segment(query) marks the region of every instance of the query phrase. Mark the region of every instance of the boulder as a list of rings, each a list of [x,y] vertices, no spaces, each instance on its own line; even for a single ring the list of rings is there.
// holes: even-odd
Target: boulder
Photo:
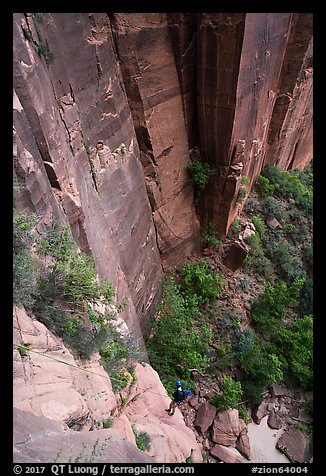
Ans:
[[[252,414],[252,418],[255,423],[258,424],[259,424],[262,418],[268,414],[268,409],[267,404],[266,402],[262,402],[257,408],[253,410]]]
[[[279,450],[282,448],[287,456],[291,462],[296,463],[301,463],[308,462],[311,456],[311,451],[309,447],[309,437],[305,433],[298,429],[290,428],[285,431],[281,437],[277,442],[276,446]]]
[[[280,397],[285,395],[289,392],[288,391],[284,386],[277,383],[275,383],[274,385],[273,383],[271,390],[272,388],[272,396],[275,397]]]
[[[210,453],[213,457],[218,459],[226,463],[243,463],[247,461],[245,459],[235,448],[231,447],[227,447],[217,444],[213,446],[213,447],[210,451]]]
[[[224,265],[230,269],[231,271],[235,271],[241,267],[244,261],[248,254],[248,251],[244,245],[238,241],[235,241],[228,249],[224,261]]]
[[[238,415],[238,410],[234,409],[229,409],[229,410],[218,412],[215,418],[213,425],[211,438],[213,442],[223,445],[227,446],[231,446],[235,447],[238,436],[241,432],[239,416]]]
[[[267,224],[269,227],[270,228],[276,230],[282,228],[282,226],[276,218],[275,217],[268,220],[267,219]]]
[[[236,442],[236,449],[244,456],[249,460],[250,460],[251,451],[250,450],[250,444],[249,437],[246,430],[245,430],[243,431],[242,431],[238,438]]]
[[[187,399],[188,404],[197,409],[199,406],[199,404],[198,399],[199,401],[199,396],[197,395],[195,395]]]
[[[268,426],[273,429],[280,429],[282,426],[282,422],[280,416],[274,413],[274,412],[269,414],[267,421]]]
[[[215,417],[217,411],[216,407],[212,405],[207,401],[200,405],[199,409],[198,409],[194,425],[196,429],[202,433],[202,434],[208,430],[208,429],[212,424]]]

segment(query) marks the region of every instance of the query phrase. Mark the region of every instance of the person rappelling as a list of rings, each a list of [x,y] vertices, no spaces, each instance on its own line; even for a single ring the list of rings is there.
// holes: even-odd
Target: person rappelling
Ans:
[[[170,416],[174,415],[175,409],[178,406],[187,398],[190,394],[189,390],[184,389],[183,390],[182,385],[180,380],[177,380],[175,384],[176,385],[176,389],[173,395],[169,408],[165,410]]]

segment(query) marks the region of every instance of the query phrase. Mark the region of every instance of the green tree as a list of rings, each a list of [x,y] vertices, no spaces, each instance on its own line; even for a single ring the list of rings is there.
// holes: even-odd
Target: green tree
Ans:
[[[188,298],[190,298],[195,295],[199,305],[205,304],[209,304],[212,300],[217,298],[223,287],[223,279],[218,275],[213,273],[207,262],[203,260],[200,260],[195,263],[185,263],[181,268],[180,273],[182,277],[182,280],[180,288],[183,294]]]
[[[210,178],[213,173],[213,171],[208,163],[199,161],[194,161],[189,163],[187,167],[190,177],[190,181],[193,185],[195,190],[195,204],[198,205],[202,192],[206,186]]]
[[[242,398],[243,392],[242,387],[240,381],[235,381],[231,376],[225,376],[220,386],[222,391],[222,395],[218,395],[212,400],[212,404],[222,410],[226,410],[230,408],[237,408],[239,402]]]

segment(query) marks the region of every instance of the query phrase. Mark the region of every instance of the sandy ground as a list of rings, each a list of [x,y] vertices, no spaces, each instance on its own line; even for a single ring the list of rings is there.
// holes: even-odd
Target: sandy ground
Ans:
[[[267,424],[268,416],[265,416],[258,425],[253,422],[248,424],[248,433],[251,449],[251,458],[250,463],[290,463],[287,457],[274,447],[284,431],[283,429],[277,430],[271,429]]]

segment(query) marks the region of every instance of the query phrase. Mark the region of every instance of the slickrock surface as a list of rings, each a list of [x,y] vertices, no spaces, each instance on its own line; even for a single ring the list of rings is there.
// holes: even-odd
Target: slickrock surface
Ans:
[[[14,431],[17,436],[15,448],[15,462],[45,461],[56,457],[60,450],[64,450],[58,461],[64,461],[71,449],[76,457],[82,450],[83,441],[87,444],[90,452],[99,436],[98,450],[103,446],[103,458],[107,457],[110,462],[147,462],[154,461],[164,463],[184,463],[192,453],[194,462],[202,462],[201,450],[191,429],[186,426],[182,415],[178,409],[172,418],[165,411],[170,401],[156,371],[147,364],[137,364],[136,369],[137,381],[135,385],[121,391],[121,396],[127,399],[122,407],[120,395],[113,393],[110,380],[92,373],[88,373],[32,352],[20,352],[14,347],[14,381],[13,385],[14,423]],[[77,362],[69,350],[42,324],[33,318],[28,316],[23,308],[16,307],[14,311],[14,342],[28,346],[35,350],[106,376],[106,374],[99,361],[99,355],[95,353],[89,361]],[[150,448],[146,453],[137,449],[133,429],[133,424],[138,433],[145,432],[150,436]],[[34,428],[32,437],[24,435],[30,426],[24,421],[30,421]],[[106,430],[101,429],[103,421],[112,421],[111,427]],[[109,444],[104,442],[109,436]],[[106,459],[95,459],[99,462]]]

